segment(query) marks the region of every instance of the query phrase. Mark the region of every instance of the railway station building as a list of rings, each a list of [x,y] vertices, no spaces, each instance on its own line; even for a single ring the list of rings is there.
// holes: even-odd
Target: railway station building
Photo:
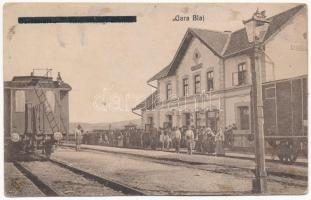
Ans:
[[[252,145],[246,138],[251,132],[251,58],[252,44],[248,42],[246,29],[244,28],[231,32],[227,31],[223,32],[205,29],[188,28],[175,55],[170,63],[147,81],[148,85],[154,86],[154,92],[132,109],[134,113],[141,110],[142,126],[146,128],[151,125],[155,127],[181,127],[189,125],[195,127],[208,126],[214,129],[220,127],[224,130],[226,126],[235,124],[238,130],[234,133],[239,146],[247,146]],[[307,75],[307,8],[303,5],[299,5],[283,12],[267,18],[270,22],[269,28],[264,39],[264,52],[257,59],[261,66],[262,83],[266,83],[298,77]]]

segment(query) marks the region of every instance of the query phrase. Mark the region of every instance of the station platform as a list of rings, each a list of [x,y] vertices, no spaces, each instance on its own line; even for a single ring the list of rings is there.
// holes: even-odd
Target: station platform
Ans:
[[[222,156],[220,157],[212,155],[203,154],[197,154],[189,155],[183,152],[178,154],[174,152],[170,151],[166,151],[138,149],[134,149],[119,147],[115,147],[96,145],[86,145],[81,145],[81,149],[89,150],[93,150],[111,153],[121,154],[159,160],[166,161],[179,162],[187,164],[200,165],[208,165],[223,166],[248,170],[253,170],[255,167],[255,162],[251,159],[254,155],[247,154],[243,155],[236,153],[226,153],[226,156]],[[299,179],[303,180],[307,180],[308,173],[308,169],[307,164],[303,166],[295,165],[288,165],[277,162],[266,162],[266,168],[268,174],[284,176],[288,176]],[[75,147],[75,145],[73,144],[64,143],[63,146]]]

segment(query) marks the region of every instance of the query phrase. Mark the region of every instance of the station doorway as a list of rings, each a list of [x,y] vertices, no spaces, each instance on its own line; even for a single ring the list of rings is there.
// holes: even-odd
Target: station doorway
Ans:
[[[211,111],[207,111],[206,114],[206,126],[211,128],[214,132],[217,131],[219,118],[219,111],[217,110],[213,110]]]
[[[163,127],[166,128],[172,128],[172,115],[166,115],[166,121],[164,123]]]
[[[190,126],[191,122],[191,118],[190,113],[183,113],[182,118],[182,126],[185,127]]]

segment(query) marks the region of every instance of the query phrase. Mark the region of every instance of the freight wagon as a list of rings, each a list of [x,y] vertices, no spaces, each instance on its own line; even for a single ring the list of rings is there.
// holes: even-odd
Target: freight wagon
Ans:
[[[308,131],[308,102],[307,75],[294,78],[263,83],[263,99],[264,121],[264,132],[266,141],[273,147],[274,151],[282,162],[290,163],[295,162],[299,154],[307,155],[308,147],[307,149]]]
[[[11,157],[23,152],[29,153],[34,151],[37,149],[42,149],[48,156],[51,152],[51,150],[54,143],[68,133],[69,125],[68,93],[71,89],[71,87],[61,79],[60,74],[58,74],[57,80],[53,80],[50,76],[52,70],[47,70],[45,76],[35,76],[35,69],[30,76],[16,76],[10,81],[4,81],[4,134],[6,155]]]

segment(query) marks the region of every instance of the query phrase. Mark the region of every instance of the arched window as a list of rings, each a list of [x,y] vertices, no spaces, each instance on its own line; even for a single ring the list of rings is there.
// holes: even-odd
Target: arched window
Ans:
[[[25,91],[21,90],[17,90],[15,93],[15,112],[25,112]]]
[[[55,96],[53,92],[54,91],[47,91],[46,94],[47,103],[50,105],[46,105],[46,109],[47,111],[51,111],[54,112],[55,104]]]

